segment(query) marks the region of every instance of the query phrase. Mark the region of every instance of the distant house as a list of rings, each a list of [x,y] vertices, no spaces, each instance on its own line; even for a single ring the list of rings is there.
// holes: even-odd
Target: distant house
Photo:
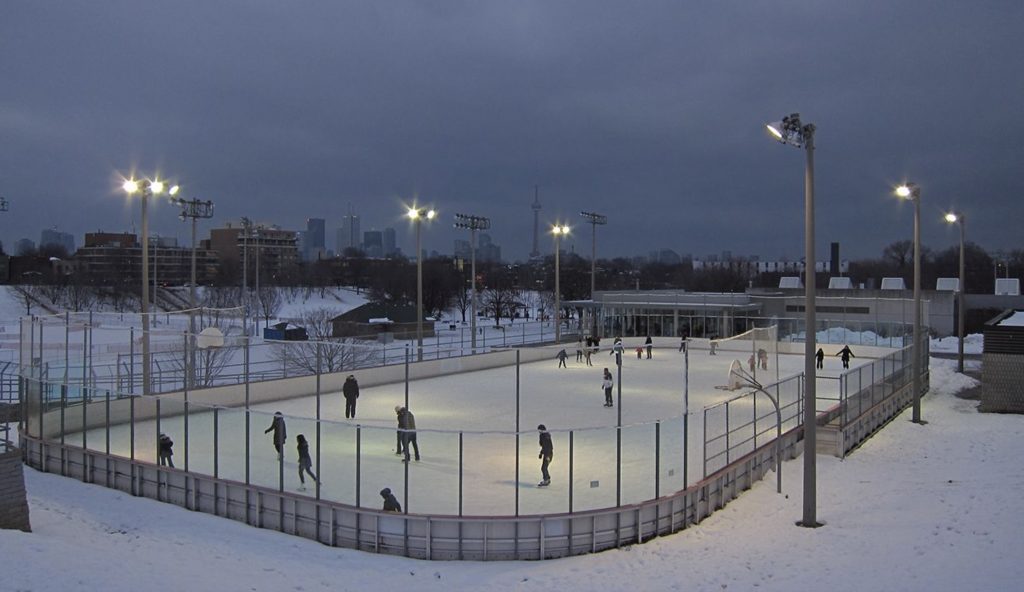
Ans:
[[[415,339],[417,330],[416,307],[405,305],[392,305],[373,303],[368,303],[332,318],[332,337],[348,337],[377,338],[384,333],[395,339]],[[434,337],[434,323],[425,319],[422,325],[424,338]]]
[[[305,328],[296,326],[286,322],[280,322],[264,329],[263,335],[264,339],[274,340],[295,341],[304,341],[309,339]]]

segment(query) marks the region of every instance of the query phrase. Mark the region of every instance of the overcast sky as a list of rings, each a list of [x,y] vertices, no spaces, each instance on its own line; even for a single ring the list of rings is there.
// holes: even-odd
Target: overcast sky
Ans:
[[[794,111],[816,126],[817,258],[826,259],[829,242],[840,242],[843,258],[879,257],[884,245],[912,237],[913,208],[892,196],[892,186],[906,179],[922,186],[922,241],[936,251],[955,244],[959,234],[940,219],[950,207],[966,213],[968,238],[988,250],[1024,248],[1024,138],[1024,3],[1018,0],[702,1],[407,1],[93,1],[4,0],[0,6],[0,193],[11,205],[0,217],[0,238],[9,250],[19,237],[38,241],[41,228],[56,227],[77,237],[92,231],[129,231],[139,226],[139,206],[119,192],[120,175],[159,173],[181,182],[185,196],[214,200],[217,214],[202,230],[244,217],[298,231],[310,216],[327,219],[328,248],[334,247],[334,230],[351,204],[364,230],[393,226],[406,253],[415,250],[402,205],[413,201],[438,208],[442,217],[422,234],[425,248],[445,253],[469,233],[451,228],[454,212],[490,216],[493,238],[508,259],[523,259],[532,248],[534,186],[539,186],[542,227],[563,219],[575,228],[567,244],[589,257],[592,233],[578,214],[584,209],[608,215],[609,223],[598,231],[598,257],[643,254],[662,247],[698,257],[721,252],[798,260],[803,255],[804,151],[770,141],[762,124]],[[188,239],[188,227],[165,202],[150,208],[152,232]],[[551,235],[541,235],[540,250],[552,252]]]

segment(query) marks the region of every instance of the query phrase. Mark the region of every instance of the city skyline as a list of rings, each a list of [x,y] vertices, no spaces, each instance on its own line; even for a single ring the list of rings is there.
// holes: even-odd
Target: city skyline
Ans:
[[[773,259],[798,259],[803,251],[803,174],[800,154],[773,146],[763,124],[793,112],[817,126],[817,250],[839,241],[848,259],[876,258],[885,246],[912,236],[912,209],[892,196],[893,186],[910,180],[922,187],[922,241],[935,252],[956,244],[957,232],[942,221],[942,213],[956,208],[970,220],[967,239],[990,251],[1020,249],[1013,220],[1024,219],[1024,180],[1016,173],[1024,118],[1006,97],[1020,96],[1024,86],[1018,67],[1024,46],[1013,24],[1024,20],[1024,6],[1008,3],[936,5],[925,0],[891,3],[871,0],[851,6],[816,3],[678,5],[668,2],[637,6],[607,2],[425,5],[401,2],[388,6],[317,3],[301,11],[286,5],[232,7],[195,2],[65,5],[58,10],[26,1],[7,5],[0,35],[7,93],[0,101],[0,194],[11,206],[0,214],[0,236],[6,246],[52,225],[79,238],[87,232],[132,230],[139,224],[139,205],[120,192],[121,175],[160,173],[181,184],[184,197],[213,200],[215,217],[199,223],[201,233],[244,216],[299,231],[310,216],[326,220],[328,244],[351,204],[366,227],[393,227],[402,252],[414,251],[404,208],[414,203],[438,209],[440,220],[423,229],[423,248],[447,253],[461,233],[451,227],[455,212],[490,217],[492,237],[508,260],[525,260],[532,247],[534,190],[539,187],[540,226],[568,222],[574,233],[562,243],[589,254],[590,232],[579,211],[598,212],[609,219],[598,231],[597,257],[633,256],[664,248],[696,256],[728,250]],[[176,208],[156,198],[149,212],[154,234],[187,236]],[[550,255],[554,242],[542,231],[537,252]]]

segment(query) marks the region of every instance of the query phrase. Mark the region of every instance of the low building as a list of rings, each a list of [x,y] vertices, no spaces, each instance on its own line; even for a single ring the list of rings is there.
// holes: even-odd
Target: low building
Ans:
[[[982,360],[982,389],[980,410],[988,412],[1024,413],[1024,365],[1024,310],[1009,309],[987,323],[983,334],[984,340]]]
[[[368,339],[415,339],[417,335],[417,319],[415,306],[368,303],[332,318],[332,338],[350,337]],[[423,338],[434,337],[434,321],[425,319],[422,324]]]

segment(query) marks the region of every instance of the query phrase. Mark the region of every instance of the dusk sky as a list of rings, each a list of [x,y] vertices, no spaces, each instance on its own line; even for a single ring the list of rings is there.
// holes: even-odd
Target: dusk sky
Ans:
[[[525,259],[532,246],[534,186],[539,186],[542,231],[559,219],[574,228],[564,245],[590,257],[591,232],[578,213],[584,209],[608,215],[609,224],[598,229],[598,257],[641,255],[664,247],[697,257],[729,251],[738,256],[798,259],[803,255],[804,152],[770,140],[763,124],[795,111],[816,126],[817,259],[827,260],[829,242],[840,242],[843,259],[879,258],[885,245],[912,237],[913,207],[894,198],[891,187],[907,179],[922,187],[922,242],[935,251],[954,245],[960,236],[941,219],[953,207],[966,213],[968,239],[991,251],[1024,248],[1024,62],[1024,3],[1018,0],[706,1],[315,1],[104,1],[4,0],[0,6],[0,193],[11,205],[0,217],[0,239],[9,253],[19,237],[38,241],[43,227],[71,232],[80,247],[85,231],[128,232],[139,226],[139,207],[119,190],[121,175],[159,173],[181,183],[185,197],[214,200],[217,214],[200,231],[245,217],[299,231],[310,216],[327,219],[327,248],[334,248],[334,230],[351,205],[365,230],[393,226],[406,253],[415,251],[402,204],[414,202],[438,208],[441,218],[423,232],[423,247],[445,253],[469,233],[451,228],[454,212],[489,216],[506,260]],[[150,207],[151,232],[188,239],[188,227],[167,202]],[[551,253],[551,236],[543,234],[539,250]]]

